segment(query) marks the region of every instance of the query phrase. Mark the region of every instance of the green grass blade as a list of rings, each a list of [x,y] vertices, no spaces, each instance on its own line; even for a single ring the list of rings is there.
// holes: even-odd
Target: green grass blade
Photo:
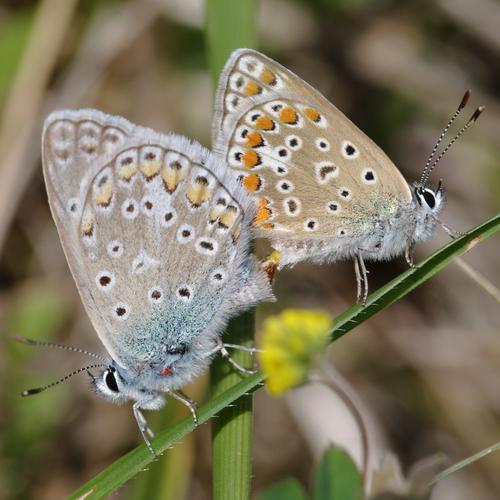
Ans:
[[[239,398],[234,404],[223,409],[212,422],[212,454],[213,458],[212,477],[213,499],[218,500],[245,500],[250,497],[251,479],[251,460],[253,429],[252,400],[251,394]],[[241,380],[241,375],[232,368],[228,361],[220,357],[211,364],[211,381],[212,395],[216,397],[222,395]],[[223,339],[228,342],[243,345],[251,345],[254,334],[254,321],[255,311],[252,310],[231,321]],[[237,362],[244,366],[251,366],[251,355],[242,351],[235,351],[230,354]]]
[[[136,448],[121,457],[73,493],[68,498],[75,499],[82,498],[89,499],[103,498],[119,488],[138,473],[145,470],[154,459],[143,443]],[[219,396],[214,397],[206,404],[198,410],[198,417],[200,425],[206,422],[224,408],[246,394],[255,391],[262,382],[263,377],[260,373],[245,378]],[[158,433],[152,441],[154,449],[160,454],[171,447],[194,429],[195,425],[190,415],[175,425]]]
[[[447,266],[455,256],[461,255],[469,251],[478,243],[487,239],[500,231],[500,215],[496,215],[438,250],[414,268],[410,269],[370,295],[365,306],[355,305],[337,317],[331,335],[332,340],[339,338],[367,319],[405,295]],[[74,492],[70,498],[80,498],[83,494],[87,498],[100,498],[109,494],[147,467],[150,462],[154,459],[143,444],[120,458]],[[261,386],[264,379],[263,375],[259,373],[242,379],[238,383],[212,399],[198,410],[199,419],[202,424],[247,393],[251,393]],[[159,433],[152,441],[153,445],[158,452],[164,451],[194,429],[193,421],[188,417],[174,426]]]
[[[208,60],[213,82],[216,84],[220,73],[229,55],[234,49],[242,47],[256,47],[256,23],[257,9],[256,0],[207,0],[206,7],[206,20],[205,31],[208,53]]]
[[[233,405],[222,410],[212,424],[213,488],[213,500],[246,500],[250,497],[251,481],[251,457],[253,430],[252,397],[247,396],[238,399]],[[255,0],[207,0],[207,14],[205,30],[209,65],[215,88],[220,73],[230,53],[238,47],[255,47],[256,29],[256,16],[257,8]],[[242,345],[251,345],[254,335],[254,325],[255,311],[251,311],[231,321],[223,338],[226,342]],[[211,385],[212,395],[217,397],[240,380],[240,376],[232,370],[226,360],[218,358],[211,365]],[[247,352],[236,351],[230,355],[242,366],[251,366],[251,359]]]
[[[462,469],[470,465],[488,455],[492,453],[500,450],[500,442],[497,443],[486,448],[454,464],[441,472],[434,477],[430,482],[426,488],[430,488],[440,481],[448,477]]]

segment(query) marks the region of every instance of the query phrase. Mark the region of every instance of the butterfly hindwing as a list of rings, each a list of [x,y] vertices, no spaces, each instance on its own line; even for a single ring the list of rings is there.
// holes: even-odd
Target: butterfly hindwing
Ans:
[[[282,250],[282,263],[290,263],[316,252],[320,261],[330,253],[334,258],[335,247],[346,248],[345,242],[351,240],[353,244],[373,230],[373,220],[395,210],[403,203],[410,203],[411,195],[408,185],[397,169],[382,151],[335,107],[318,92],[290,71],[258,52],[248,49],[240,49],[232,54],[224,70],[219,83],[213,132],[217,152],[225,157],[249,191],[259,199],[260,208],[255,222],[261,234],[270,238],[276,248]]]
[[[114,359],[123,365],[137,370],[158,360],[169,342],[190,344],[199,336],[216,336],[228,317],[238,310],[270,297],[271,293],[264,274],[246,254],[250,235],[249,225],[255,213],[253,203],[220,161],[200,145],[177,135],[162,135],[120,119],[92,110],[56,112],[47,119],[43,139],[44,170],[51,207],[69,263],[84,303],[99,336]],[[108,145],[110,133],[113,137],[112,146]]]

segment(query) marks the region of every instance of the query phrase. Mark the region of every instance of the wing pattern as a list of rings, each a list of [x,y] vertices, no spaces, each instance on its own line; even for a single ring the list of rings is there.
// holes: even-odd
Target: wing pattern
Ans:
[[[249,225],[255,213],[253,203],[219,160],[198,144],[176,135],[163,135],[93,110],[54,113],[46,122],[43,140],[44,170],[51,207],[70,266],[84,303],[98,334],[115,361],[137,370],[160,359],[169,343],[191,343],[201,336],[217,336],[230,314],[272,296],[264,274],[247,254],[250,231]]]
[[[398,170],[382,151],[334,106],[304,81],[277,63],[257,52],[247,49],[240,49],[231,56],[221,77],[218,92],[213,132],[216,151],[225,158],[248,190],[258,198],[259,207],[255,222],[261,236],[269,237],[277,249],[284,251],[284,264],[311,257],[315,252],[320,254],[320,260],[325,260],[337,258],[339,248],[353,248],[373,230],[378,220],[393,216],[401,207],[411,204],[411,193],[405,180]]]

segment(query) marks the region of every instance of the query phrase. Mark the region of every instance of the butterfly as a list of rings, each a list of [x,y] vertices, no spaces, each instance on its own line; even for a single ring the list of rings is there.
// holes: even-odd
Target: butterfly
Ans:
[[[255,205],[222,161],[196,142],[174,134],[163,135],[120,118],[89,109],[56,111],[45,122],[42,139],[43,169],[50,206],[67,260],[86,310],[97,333],[109,355],[102,363],[79,369],[72,374],[88,371],[97,394],[115,403],[133,401],[133,412],[148,448],[154,452],[146,434],[152,435],[141,410],[157,410],[165,404],[164,393],[186,403],[196,421],[195,404],[179,390],[206,368],[214,354],[220,351],[237,367],[244,371],[229,355],[223,342],[219,337],[230,317],[259,302],[274,299],[268,279],[255,257],[247,252],[252,233],[250,226],[256,211]],[[25,391],[24,396],[37,393],[50,386]],[[98,375],[90,374],[90,368],[100,368]]]
[[[439,215],[446,201],[441,180],[434,189],[428,186],[429,177],[433,169],[451,145],[478,117],[485,107],[480,107],[442,153],[433,161],[438,146],[454,120],[465,106],[471,93],[467,91],[436,145],[418,182],[410,184],[381,149],[320,93],[286,68],[257,51],[243,48],[233,52],[226,63],[218,83],[212,133],[215,152],[227,161],[247,190],[257,198],[259,207],[254,223],[259,236],[268,238],[279,253],[279,267],[290,266],[305,260],[320,263],[353,259],[358,287],[357,300],[364,303],[369,292],[365,260],[389,260],[404,253],[409,264],[413,266],[413,250],[416,243],[430,238],[439,222]]]

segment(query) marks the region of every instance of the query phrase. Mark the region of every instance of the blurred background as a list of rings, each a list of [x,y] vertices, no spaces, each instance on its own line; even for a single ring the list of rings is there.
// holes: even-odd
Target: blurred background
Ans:
[[[41,0],[0,0],[0,406],[0,498],[61,499],[141,440],[129,406],[115,407],[89,393],[85,375],[33,398],[20,399],[20,390],[50,382],[84,363],[79,355],[35,349],[6,340],[12,332],[38,339],[48,339],[103,352],[85,314],[64,258],[47,203],[40,161],[41,122],[48,112],[59,107],[95,107],[158,130],[180,132],[210,146],[213,88],[206,61],[203,0]],[[258,47],[318,88],[387,152],[409,181],[417,178],[434,143],[467,88],[472,88],[472,104],[463,117],[465,121],[477,105],[486,104],[487,112],[443,160],[434,178],[443,177],[448,199],[442,220],[457,230],[467,230],[498,211],[500,203],[500,2],[492,0],[262,0],[258,8]],[[500,440],[500,318],[498,303],[477,286],[453,263],[435,278],[331,346],[329,354],[369,414],[381,448],[394,451],[405,472],[418,460],[441,451],[455,461]],[[319,393],[272,399],[262,390],[256,394],[253,485],[256,493],[278,480],[294,475],[307,485],[323,438],[335,434],[347,417],[330,410]],[[205,424],[117,493],[114,498],[210,499],[210,428]],[[276,284],[277,304],[259,309],[258,320],[285,307],[322,308],[336,315],[355,301],[355,280],[351,263],[323,266],[301,265],[280,274]],[[489,500],[500,498],[500,453],[487,458],[439,485],[433,498]],[[464,258],[498,285],[500,278],[498,240],[490,239]],[[370,264],[372,291],[407,268],[402,259],[385,264]],[[165,410],[148,415],[152,428],[160,429],[185,416],[186,410],[171,401]],[[441,231],[431,242],[416,249],[419,260],[448,241]],[[201,379],[185,391],[200,401],[206,400],[207,380]]]

